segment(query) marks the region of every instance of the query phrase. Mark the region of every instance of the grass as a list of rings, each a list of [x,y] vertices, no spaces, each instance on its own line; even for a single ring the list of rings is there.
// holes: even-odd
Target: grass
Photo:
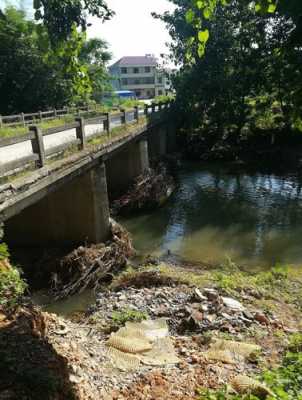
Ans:
[[[74,117],[72,116],[66,116],[64,117],[46,121],[42,122],[37,121],[35,124],[43,129],[47,129],[64,125],[73,121],[74,121]],[[16,126],[14,127],[4,127],[0,128],[0,138],[3,137],[18,136],[26,133],[30,130],[28,126]]]
[[[280,296],[286,303],[293,304],[302,311],[301,290],[302,292],[302,272],[301,268],[286,266],[277,266],[269,270],[256,273],[251,273],[242,271],[232,263],[228,263],[213,270],[200,269],[188,270],[163,263],[156,267],[152,266],[144,266],[138,269],[129,268],[123,273],[116,277],[112,283],[112,288],[126,286],[128,281],[134,281],[134,278],[147,271],[156,271],[165,278],[169,278],[172,282],[176,282],[199,287],[213,287],[228,295],[236,298],[240,298],[242,292],[250,293],[251,292],[256,295],[255,301],[261,302],[265,303],[267,308],[271,310],[275,307],[274,300],[279,300]],[[257,299],[258,296],[261,300]]]

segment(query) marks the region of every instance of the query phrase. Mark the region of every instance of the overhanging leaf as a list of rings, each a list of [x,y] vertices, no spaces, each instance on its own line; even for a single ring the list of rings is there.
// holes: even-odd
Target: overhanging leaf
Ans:
[[[198,34],[198,38],[199,42],[204,44],[208,41],[209,37],[209,30],[207,29],[203,31],[199,31]]]

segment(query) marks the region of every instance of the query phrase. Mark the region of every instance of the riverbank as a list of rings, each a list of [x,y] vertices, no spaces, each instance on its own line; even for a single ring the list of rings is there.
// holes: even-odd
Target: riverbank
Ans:
[[[224,390],[225,385],[231,385],[235,377],[245,375],[255,378],[266,385],[269,390],[276,391],[276,378],[269,380],[263,372],[269,370],[278,371],[288,350],[297,355],[301,349],[301,327],[302,307],[301,303],[302,275],[300,269],[282,268],[256,274],[250,274],[241,271],[233,265],[222,266],[217,270],[205,271],[195,267],[190,270],[172,265],[161,264],[157,266],[147,266],[137,269],[129,268],[117,276],[108,288],[98,291],[96,303],[81,317],[75,321],[65,320],[55,315],[42,314],[43,323],[27,324],[29,330],[24,336],[24,323],[22,338],[17,346],[14,340],[7,341],[7,346],[1,346],[1,371],[10,371],[10,382],[2,382],[6,374],[1,373],[1,391],[7,395],[6,399],[25,399],[30,382],[32,399],[41,399],[41,392],[45,399],[67,398],[67,392],[76,399],[128,400],[133,399],[174,399],[183,400],[216,399],[215,390]],[[139,364],[133,369],[120,369],[112,363],[108,349],[110,334],[122,327],[129,321],[141,321],[147,319],[167,318],[169,333],[178,362],[170,365],[153,365]],[[231,351],[221,351],[213,346],[218,339],[226,340],[223,345],[230,346],[230,341],[254,344],[262,348],[245,358]],[[6,338],[9,332],[18,332],[11,320],[1,331],[0,343]],[[275,394],[277,399],[298,399],[300,387],[296,387],[293,393],[289,392],[285,398],[281,396],[280,387]],[[282,390],[294,384],[300,363],[292,367],[290,380]],[[213,395],[205,394],[205,389],[214,390]],[[14,370],[12,362],[19,365]],[[44,347],[52,351],[41,351]],[[279,386],[284,384],[280,379]]]

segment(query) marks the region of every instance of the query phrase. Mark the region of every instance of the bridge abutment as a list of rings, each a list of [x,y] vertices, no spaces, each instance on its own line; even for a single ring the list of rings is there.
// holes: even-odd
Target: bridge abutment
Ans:
[[[56,245],[65,246],[71,244],[76,244],[85,242],[92,243],[97,243],[108,239],[110,230],[109,213],[109,206],[107,189],[105,165],[102,163],[65,185],[61,188],[51,193],[35,204],[25,209],[19,214],[10,219],[6,223],[6,236],[9,243],[25,246]]]

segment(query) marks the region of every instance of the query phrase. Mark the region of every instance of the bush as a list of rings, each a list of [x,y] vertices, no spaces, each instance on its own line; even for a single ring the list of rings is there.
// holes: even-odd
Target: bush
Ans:
[[[7,269],[1,269],[0,265],[0,309],[7,310],[11,309],[17,306],[20,300],[23,295],[26,288],[26,283],[22,279],[18,270],[12,267]]]

